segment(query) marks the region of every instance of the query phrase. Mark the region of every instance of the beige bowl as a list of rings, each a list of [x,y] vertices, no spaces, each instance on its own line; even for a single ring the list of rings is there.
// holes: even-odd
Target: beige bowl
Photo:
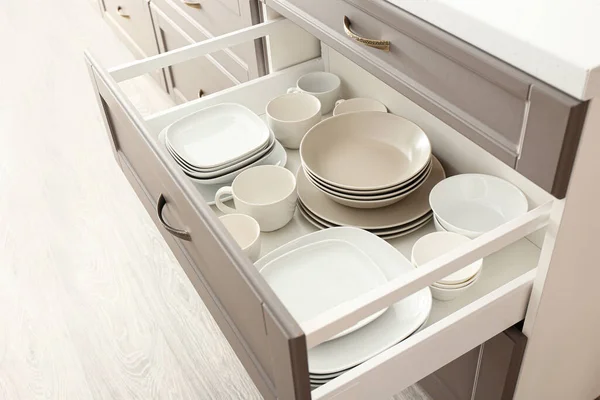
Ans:
[[[300,153],[303,165],[320,180],[332,185],[352,190],[378,190],[397,186],[409,180],[422,171],[431,158],[431,145],[427,136],[420,127],[408,120],[392,114],[372,111],[343,114],[327,119],[314,126],[305,136],[300,146]]]

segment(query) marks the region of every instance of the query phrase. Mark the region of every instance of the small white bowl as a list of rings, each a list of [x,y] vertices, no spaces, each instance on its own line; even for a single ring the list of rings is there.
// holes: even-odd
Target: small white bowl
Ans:
[[[458,297],[472,286],[472,284],[461,288],[455,289],[443,289],[439,287],[434,286],[430,286],[433,298],[442,301],[450,301],[455,299]]]
[[[345,100],[343,99],[339,100],[335,103],[335,107],[333,111],[334,116],[342,114],[351,112],[366,111],[370,111],[387,112],[386,106],[380,102],[376,100],[368,98],[353,98]]]
[[[434,224],[436,231],[441,232],[447,232],[447,230],[442,226],[438,220],[436,215],[434,214],[433,216]]]
[[[474,238],[526,213],[528,209],[528,204],[525,195],[514,185],[502,179],[493,176],[481,174],[463,174],[450,177],[437,184],[430,193],[429,202],[439,224],[448,231],[461,234],[470,238]]]
[[[420,238],[413,246],[411,256],[411,261],[417,268],[422,265],[471,241],[471,239],[453,232],[434,232]],[[483,260],[481,259],[453,273],[438,281],[439,283],[447,285],[455,285],[470,281],[482,269]]]
[[[227,214],[219,217],[220,220],[242,250],[253,262],[257,260],[260,254],[261,247],[260,232],[260,227],[257,221],[253,218],[244,214]]]
[[[479,279],[482,270],[480,270],[477,274],[467,281],[457,284],[448,284],[440,283],[439,281],[432,284],[431,286],[432,286],[443,289],[453,290],[458,289],[472,285],[473,283]]]

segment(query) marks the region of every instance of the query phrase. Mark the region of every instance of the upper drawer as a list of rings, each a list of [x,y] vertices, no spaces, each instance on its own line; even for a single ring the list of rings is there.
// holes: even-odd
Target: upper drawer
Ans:
[[[146,57],[157,53],[156,42],[152,30],[152,23],[147,2],[144,0],[103,0],[103,4],[104,14],[111,23],[115,24],[122,30],[130,48],[136,52],[138,57]]]
[[[474,70],[452,56],[452,49],[437,48],[414,37],[410,31],[396,29],[356,7],[341,0],[331,0],[325,8],[319,0],[290,0],[289,2],[318,20],[319,28],[328,30],[340,46],[356,48],[370,59],[372,63],[387,71],[410,88],[417,91],[436,107],[441,108],[447,113],[449,118],[457,120],[470,127],[471,133],[463,130],[472,140],[489,149],[500,158],[511,165],[515,162],[526,112],[528,84],[515,81],[504,82],[497,77],[483,71]],[[372,46],[380,40],[390,41],[389,52]],[[344,22],[345,16],[350,24],[348,29],[358,37],[358,44],[346,30]]]

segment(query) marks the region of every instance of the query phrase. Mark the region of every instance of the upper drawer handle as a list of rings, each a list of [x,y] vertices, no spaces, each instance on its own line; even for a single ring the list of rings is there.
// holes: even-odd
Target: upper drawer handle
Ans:
[[[386,40],[369,39],[358,35],[351,30],[351,23],[348,17],[344,15],[344,29],[347,36],[353,39],[358,42],[374,48],[380,49],[385,51],[389,51],[391,42]]]
[[[200,9],[201,7],[201,5],[199,1],[197,0],[182,0],[183,3],[188,6],[191,7]]]
[[[204,92],[201,88],[198,92],[198,98],[199,98],[203,97],[205,93]]]
[[[130,18],[130,15],[126,13],[125,12],[122,6],[117,6],[117,11],[118,15],[119,15],[124,18]]]
[[[177,237],[183,240],[191,241],[191,237],[189,232],[171,227],[164,219],[162,212],[164,207],[166,204],[166,199],[162,193],[159,197],[157,205],[157,214],[159,219],[163,226],[168,232]]]

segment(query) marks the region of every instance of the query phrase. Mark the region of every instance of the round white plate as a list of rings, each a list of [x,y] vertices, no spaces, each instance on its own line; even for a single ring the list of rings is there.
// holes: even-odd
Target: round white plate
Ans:
[[[218,184],[207,184],[199,183],[186,175],[186,176],[194,185],[202,197],[207,203],[209,205],[214,205],[216,192],[222,187],[227,186],[230,182]],[[275,143],[275,148],[271,154],[263,160],[263,165],[277,165],[285,167],[287,160],[287,153],[281,144],[277,140]],[[158,141],[159,145],[166,153],[170,158],[171,156],[166,147],[164,130],[158,136]],[[222,201],[230,200],[233,196],[222,196]],[[179,164],[172,160],[175,165],[179,168]]]
[[[328,341],[308,351],[310,374],[335,374],[360,364],[406,338],[421,327],[428,317],[431,310],[432,300],[430,288],[424,288],[418,292],[394,304],[381,316],[362,328],[338,339]],[[351,227],[339,227],[319,231],[303,236],[280,247],[261,258],[255,264],[259,269],[277,257],[296,248],[327,239],[339,239],[351,243],[366,253],[377,265],[389,280],[396,278],[401,275],[414,271],[412,264],[397,250],[385,241],[366,231]]]
[[[341,226],[354,226],[366,229],[380,229],[397,227],[409,223],[430,212],[429,199],[429,193],[434,186],[445,178],[445,173],[440,163],[436,158],[432,157],[433,166],[430,175],[422,185],[409,196],[399,202],[383,208],[373,209],[355,209],[338,204],[329,198],[308,181],[303,169],[299,169],[297,176],[297,187],[300,200],[312,213],[334,224]]]
[[[353,244],[337,239],[328,239],[292,250],[267,263],[260,271],[275,293],[297,321],[302,324],[343,303],[358,297],[386,283],[387,278],[371,258]],[[366,325],[384,313],[386,308],[362,320],[334,337],[338,338],[348,334]]]
[[[247,108],[239,104],[231,103],[223,103],[200,110],[177,121],[166,129],[166,140],[177,154],[191,164],[199,168],[213,168],[245,157],[264,145],[269,138],[270,132],[266,124],[255,114]]]

